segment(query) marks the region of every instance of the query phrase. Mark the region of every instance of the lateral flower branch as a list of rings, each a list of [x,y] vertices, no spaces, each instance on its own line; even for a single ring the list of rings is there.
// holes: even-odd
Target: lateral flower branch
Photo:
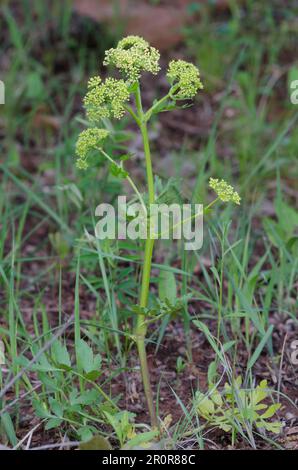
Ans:
[[[118,79],[110,77],[104,81],[98,76],[91,78],[88,83],[88,90],[84,100],[84,104],[90,127],[81,133],[76,144],[77,168],[86,170],[91,162],[89,158],[91,151],[97,150],[113,165],[114,173],[123,178],[127,178],[138,197],[142,199],[140,194],[126,170],[104,151],[104,144],[109,135],[109,130],[100,127],[103,120],[108,118],[121,119],[125,113],[129,114],[139,127],[142,137],[146,168],[148,199],[149,205],[155,203],[154,177],[152,165],[150,145],[147,125],[153,115],[164,111],[168,111],[177,107],[177,101],[192,100],[203,87],[198,69],[194,64],[181,60],[172,60],[169,64],[166,76],[169,83],[169,89],[167,94],[153,103],[150,109],[144,110],[142,102],[140,82],[143,71],[155,75],[160,71],[159,61],[160,57],[159,51],[150,45],[143,38],[136,36],[129,36],[121,39],[116,48],[109,49],[105,54],[104,65],[115,67],[123,78]],[[159,428],[151,389],[145,342],[148,324],[143,315],[139,314],[136,317],[134,335],[138,350],[144,388],[152,427]],[[152,259],[154,244],[154,239],[150,239],[149,230],[145,243],[142,276],[139,298],[139,308],[145,311],[148,305],[148,300]],[[224,201],[231,201],[239,204],[240,200],[239,196],[227,183],[210,178],[210,185],[218,195],[214,202],[220,199]]]

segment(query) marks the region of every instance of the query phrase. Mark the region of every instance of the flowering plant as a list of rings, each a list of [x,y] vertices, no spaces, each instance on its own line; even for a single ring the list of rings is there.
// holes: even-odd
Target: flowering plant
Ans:
[[[197,93],[203,88],[198,68],[194,65],[183,60],[174,60],[170,62],[166,75],[169,83],[169,89],[167,94],[153,103],[151,107],[145,111],[142,102],[140,82],[143,71],[155,75],[160,71],[159,61],[160,55],[156,48],[150,46],[144,39],[137,36],[128,36],[120,41],[116,47],[107,51],[104,60],[104,65],[116,67],[123,78],[108,78],[103,82],[99,76],[91,78],[88,83],[88,90],[84,100],[87,116],[92,127],[82,132],[79,137],[76,145],[77,165],[79,169],[86,169],[89,164],[89,155],[91,150],[98,150],[110,163],[114,174],[127,179],[146,209],[141,196],[128,172],[109,155],[104,150],[104,144],[109,134],[108,130],[99,127],[103,119],[110,118],[121,119],[125,113],[129,114],[139,127],[142,137],[146,166],[149,205],[156,201],[150,145],[147,125],[152,115],[173,109],[179,100],[193,100]],[[146,316],[149,292],[151,267],[154,244],[154,239],[146,236],[139,305],[135,308],[136,320],[134,337],[137,345],[140,361],[144,388],[151,420],[152,427],[158,427],[156,414],[154,406],[146,354],[145,339],[148,325],[151,320],[146,321]],[[219,195],[208,207],[220,199],[225,202],[231,201],[239,205],[240,199],[236,191],[224,181],[220,181],[210,178],[210,187]],[[134,105],[129,102],[134,100]]]

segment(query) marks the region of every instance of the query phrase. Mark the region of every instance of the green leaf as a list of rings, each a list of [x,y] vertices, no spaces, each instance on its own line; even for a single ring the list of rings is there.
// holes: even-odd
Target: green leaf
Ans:
[[[62,405],[59,401],[52,398],[50,398],[49,401],[50,407],[54,415],[55,415],[59,418],[62,418],[63,416],[63,407]]]
[[[6,412],[1,415],[1,423],[8,438],[12,446],[16,446],[18,442],[18,440],[16,436],[13,423],[10,415]]]
[[[256,422],[256,427],[266,429],[266,430],[275,434],[279,434],[283,426],[281,422],[275,421],[277,422],[273,422],[259,421],[261,422]]]
[[[222,353],[217,345],[216,339],[214,337],[211,333],[207,326],[202,322],[198,320],[193,320],[193,322],[205,335],[209,343],[217,355],[220,359],[221,360],[223,360],[223,356]]]
[[[288,250],[292,252],[297,259],[298,257],[298,237],[296,236],[294,236],[289,238],[286,245]]]
[[[118,178],[124,179],[125,178],[128,176],[128,172],[126,171],[121,167],[115,163],[112,163],[110,166],[110,171],[112,175]]]
[[[213,414],[215,410],[214,403],[208,398],[202,394],[198,392],[197,397],[197,408],[199,413],[204,417],[208,416]]]
[[[218,390],[214,390],[211,394],[211,398],[214,403],[218,406],[222,406],[223,405],[223,401],[221,395]]]
[[[85,377],[89,380],[93,381],[97,379],[101,374],[101,367],[102,359],[100,354],[96,354],[98,355],[94,356],[93,363],[90,367],[92,370],[89,371],[85,373]]]
[[[43,385],[51,392],[62,392],[62,390],[60,386],[59,381],[54,378],[51,378],[49,374],[45,372],[39,372],[38,376]],[[51,372],[52,372],[56,369],[52,368]]]
[[[52,355],[54,360],[59,366],[62,365],[66,366],[67,368],[71,368],[71,364],[70,357],[67,350],[66,346],[61,344],[60,340],[56,340],[52,346]]]
[[[274,246],[279,247],[284,240],[285,242],[285,234],[282,230],[278,223],[268,218],[264,218],[263,223],[264,229],[270,241]]]
[[[45,430],[48,430],[56,428],[60,426],[63,421],[62,419],[58,418],[50,418],[45,425]]]
[[[37,72],[31,72],[27,77],[27,84],[26,82],[27,87],[26,92],[27,96],[30,100],[31,101],[35,99],[39,99],[43,96],[45,91],[43,82],[42,81],[39,73]]]
[[[156,431],[151,431],[138,434],[124,445],[123,449],[137,450],[136,448],[138,448],[138,450],[145,449],[151,448],[158,443],[152,443],[152,440],[156,438],[159,433],[156,429]]]
[[[177,295],[177,290],[176,281],[174,273],[167,271],[162,271],[160,274],[159,281],[158,285],[159,297],[161,301],[165,301],[166,299],[173,303],[176,301]]]
[[[232,430],[232,426],[228,424],[224,423],[220,423],[219,426],[219,428],[226,432],[230,432]]]
[[[263,324],[263,322],[261,322],[261,317],[257,309],[254,308],[244,294],[242,289],[238,288],[238,286],[234,283],[233,283],[236,294],[237,292],[237,296],[239,299],[240,303],[248,316],[254,324],[258,331],[263,335],[265,334],[265,330]]]
[[[35,410],[38,417],[43,418],[49,418],[52,416],[49,412],[45,404],[42,402],[35,399],[33,399],[32,402],[32,404]]]
[[[94,358],[92,349],[89,346],[83,339],[78,340],[77,354],[78,360],[80,367],[82,367],[85,373],[89,373],[89,372],[93,371],[93,366]]]
[[[94,381],[101,375],[100,371],[96,370],[91,370],[90,372],[86,373],[84,374],[86,375],[84,375],[87,380]]]
[[[76,389],[75,391],[70,398],[70,401],[71,405],[81,404],[84,405],[90,405],[94,403],[99,401],[99,394],[97,390],[95,389],[91,389],[93,390],[88,390],[78,395]]]
[[[209,364],[208,369],[208,383],[209,389],[213,387],[215,382],[215,380],[217,373],[217,365],[216,361],[213,361]]]
[[[291,207],[282,200],[278,198],[275,203],[275,207],[278,218],[278,222],[281,227],[288,237],[292,235],[294,231],[298,226],[298,213],[295,209]]]
[[[253,392],[252,395],[252,402],[254,406],[256,405],[266,398],[268,394],[267,387],[267,380],[262,380],[260,383]]]
[[[269,406],[267,410],[261,415],[260,414],[260,418],[265,419],[271,418],[275,414],[278,409],[280,409],[281,405],[280,403],[276,403]]]
[[[223,344],[223,351],[226,352],[234,346],[236,342],[235,340],[230,340],[232,341],[229,341]]]
[[[255,350],[253,354],[250,358],[247,365],[247,370],[250,370],[253,366],[259,357],[262,351],[269,339],[273,331],[273,325],[270,325],[268,329]]]
[[[242,382],[241,376],[239,376],[233,380],[234,388],[227,382],[224,386],[224,392],[225,400],[222,399],[222,395],[218,390],[213,388],[207,395],[197,392],[195,396],[195,403],[198,412],[207,422],[209,426],[214,426],[226,432],[237,431],[239,425],[243,428],[246,421],[250,421],[253,426],[265,429],[271,432],[278,433],[281,428],[281,423],[277,422],[272,423],[265,420],[271,418],[280,407],[279,403],[268,406],[265,402],[261,403],[269,394],[266,380],[262,380],[258,386],[250,390],[241,388]],[[242,406],[238,407],[238,400],[236,400],[236,392]],[[264,410],[262,416],[257,412]]]
[[[38,364],[36,364],[36,370],[43,372],[46,372],[53,371],[54,368],[52,363],[51,365],[44,353],[39,359]],[[34,366],[33,364],[33,369],[31,370],[34,370]]]
[[[214,276],[219,286],[220,286],[221,283],[219,274],[217,269],[215,268],[217,267],[212,266],[210,269]]]
[[[156,300],[153,306],[149,308],[140,307],[139,305],[131,306],[131,310],[135,313],[142,316],[147,317],[164,316],[169,315],[173,315],[179,312],[184,308],[185,302],[191,298],[191,294],[189,295],[183,296],[180,298],[176,299],[174,303],[172,303],[167,299],[164,301]]]
[[[91,427],[89,426],[81,426],[77,431],[77,433],[80,437],[81,441],[85,442],[90,441],[93,437],[94,432],[93,432]]]
[[[94,370],[95,368],[96,370],[101,368],[102,360],[102,358],[100,354],[96,354],[94,357],[93,366]]]

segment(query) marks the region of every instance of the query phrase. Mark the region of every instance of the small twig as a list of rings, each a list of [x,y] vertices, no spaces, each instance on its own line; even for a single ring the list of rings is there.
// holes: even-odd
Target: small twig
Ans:
[[[278,378],[277,395],[277,400],[279,400],[280,394],[281,383],[282,377],[282,368],[284,355],[286,342],[287,341],[288,333],[286,333],[284,339],[282,349],[280,362],[279,369]]]
[[[6,405],[0,412],[0,416],[7,411],[7,410],[13,406],[18,402],[24,399],[26,396],[31,394],[32,392],[41,387],[42,384],[40,383],[22,395]]]
[[[71,447],[75,447],[79,446],[81,442],[79,441],[71,441],[69,442],[61,443],[45,445],[29,449],[27,449],[31,451],[40,450],[44,450],[56,448]]]
[[[32,438],[33,433],[43,424],[44,420],[42,421],[41,421],[31,429],[30,430],[13,448],[13,450],[18,450],[18,448],[22,447],[22,451],[23,450],[27,450],[27,445],[25,449],[23,449],[22,445],[28,438],[28,442],[30,443]]]

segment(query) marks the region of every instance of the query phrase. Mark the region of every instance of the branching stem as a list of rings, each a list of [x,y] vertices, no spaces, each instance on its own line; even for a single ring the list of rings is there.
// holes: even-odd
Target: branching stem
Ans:
[[[142,315],[138,315],[137,320],[135,334],[141,368],[142,378],[152,427],[154,428],[158,427],[157,418],[150,381],[150,377],[147,358],[145,341],[147,329],[147,326]],[[140,123],[140,129],[142,135],[146,166],[149,205],[154,203],[155,199],[154,190],[154,181],[151,158],[150,146],[149,142],[147,126],[143,110],[139,85],[138,85],[135,93],[137,113],[137,116]],[[154,239],[150,239],[150,235],[148,230],[145,245],[144,262],[142,274],[142,277],[139,306],[143,308],[147,307],[150,282],[151,267],[154,244]]]

